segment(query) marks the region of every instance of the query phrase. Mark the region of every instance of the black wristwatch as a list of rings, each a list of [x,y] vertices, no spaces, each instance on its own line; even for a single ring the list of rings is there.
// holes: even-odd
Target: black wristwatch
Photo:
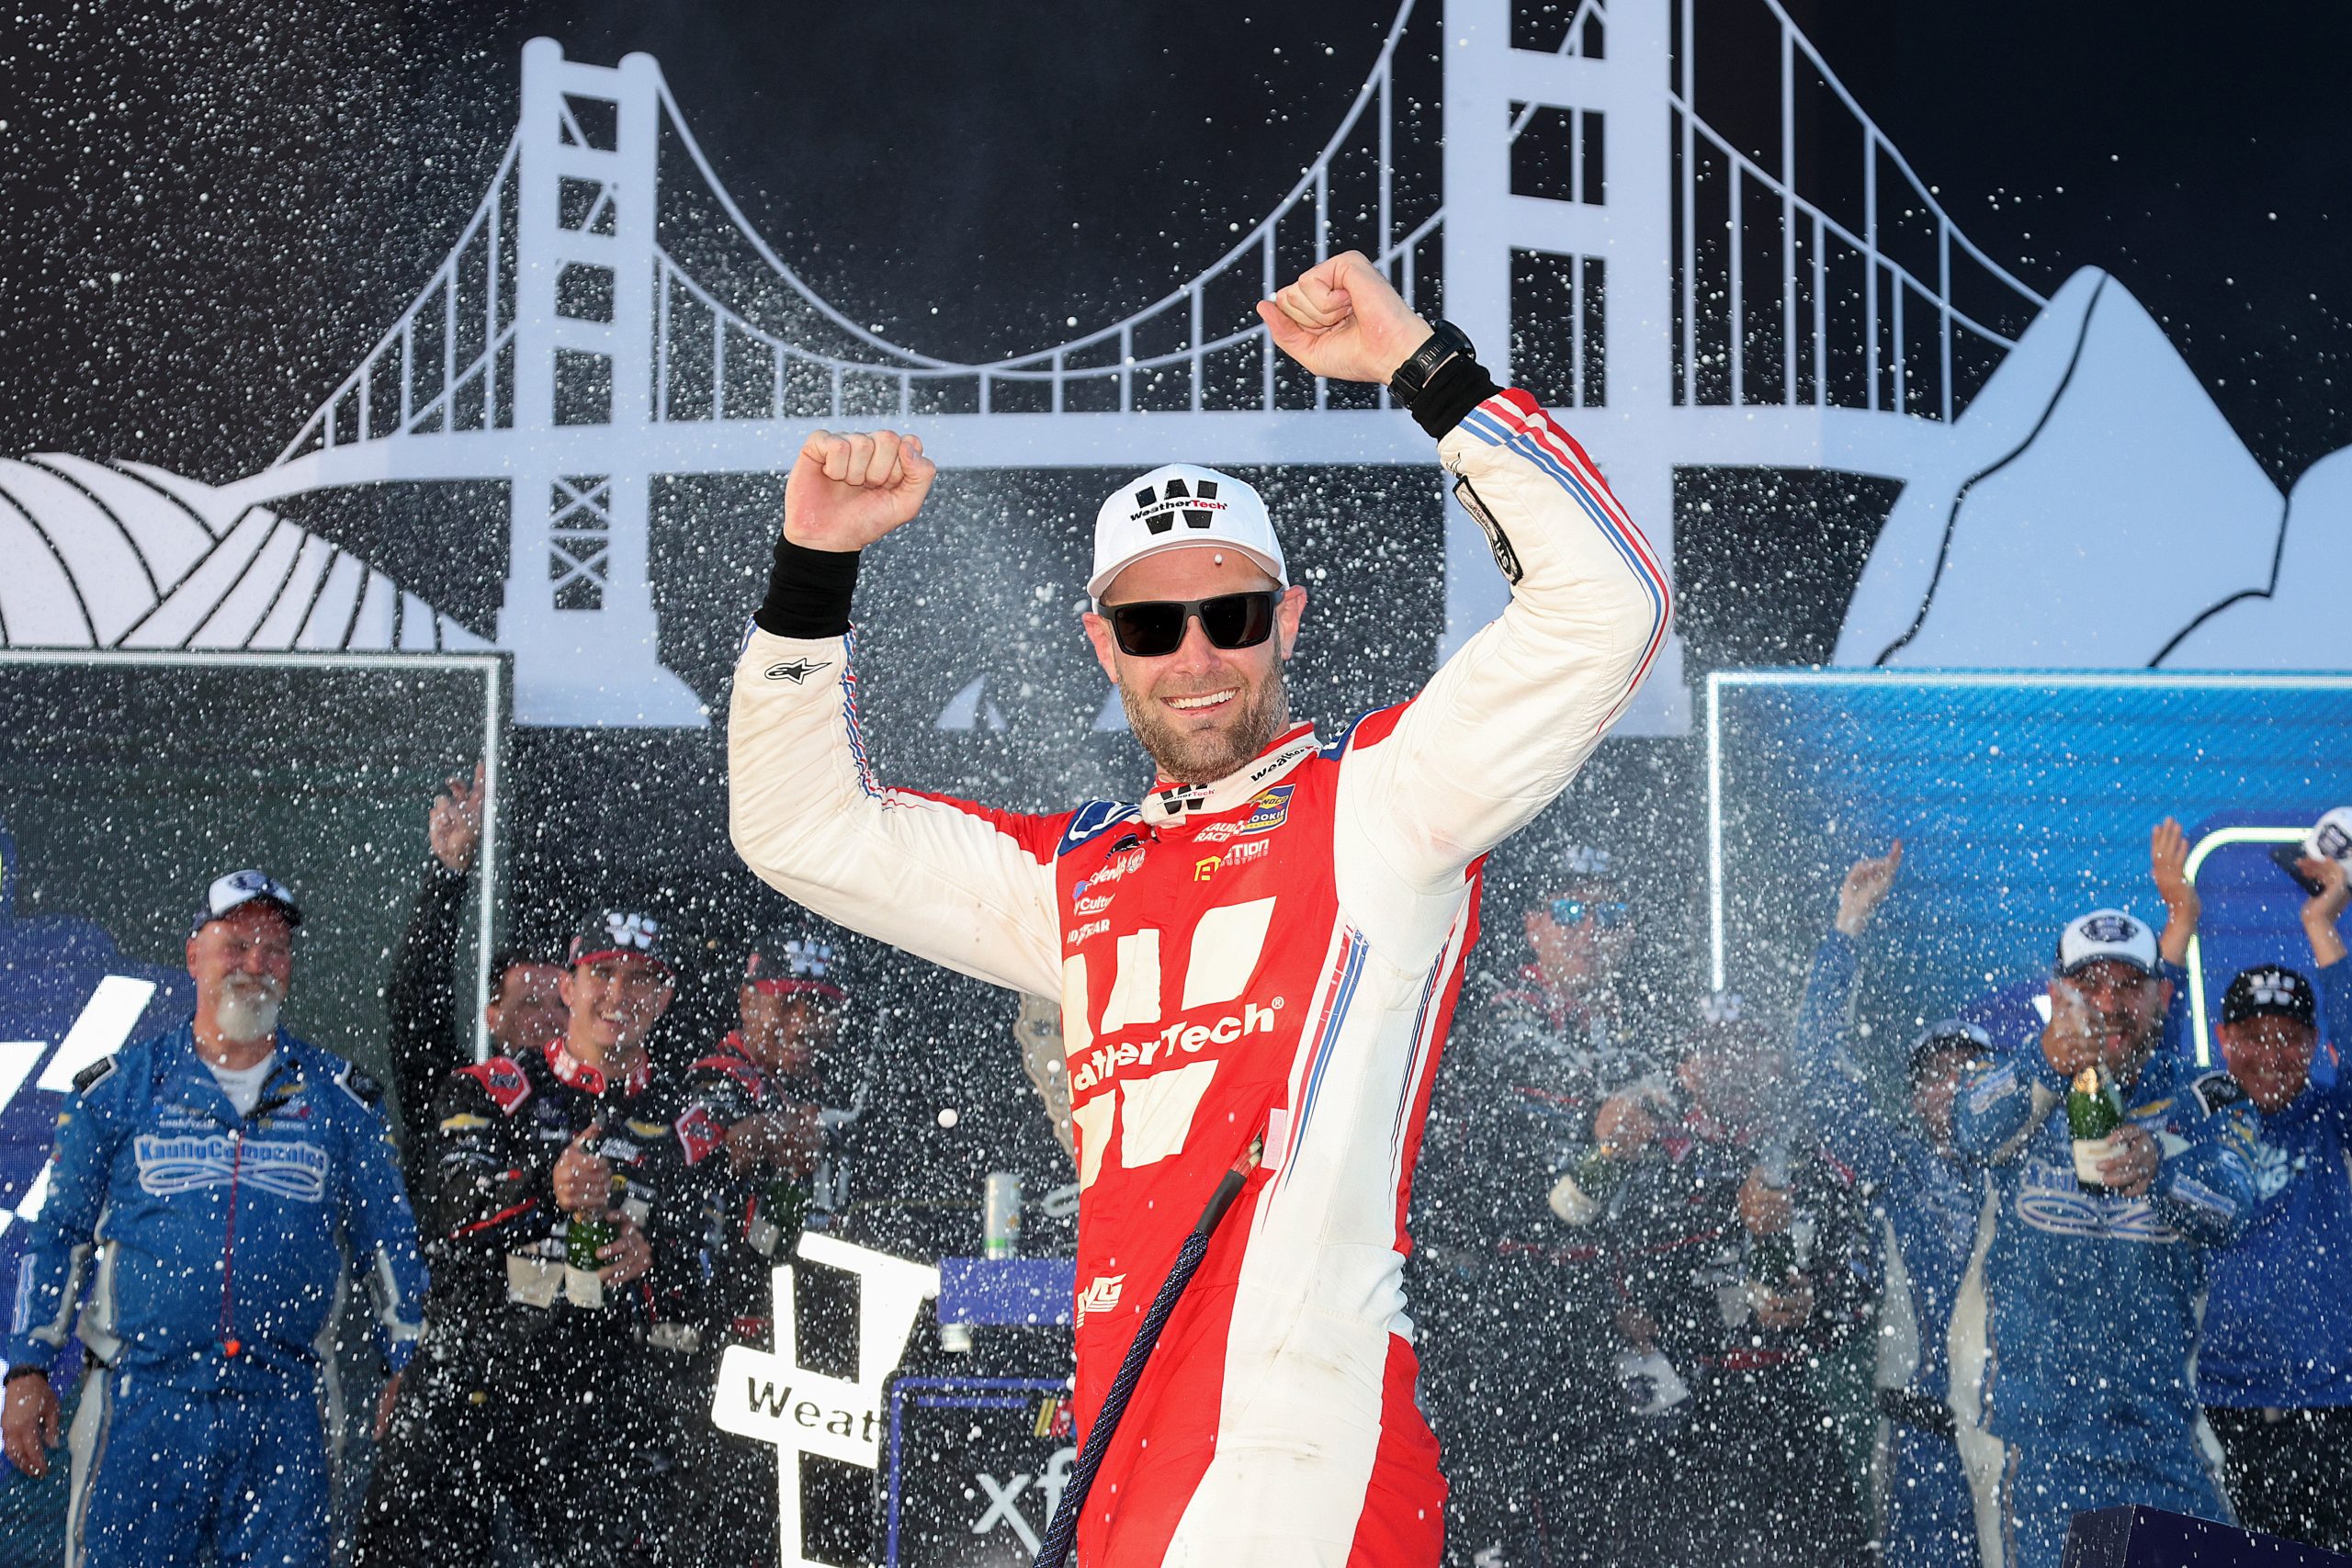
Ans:
[[[1462,329],[1448,321],[1440,320],[1424,344],[1393,374],[1389,385],[1393,396],[1408,410],[1437,372],[1447,362],[1457,355],[1475,358],[1475,347]]]

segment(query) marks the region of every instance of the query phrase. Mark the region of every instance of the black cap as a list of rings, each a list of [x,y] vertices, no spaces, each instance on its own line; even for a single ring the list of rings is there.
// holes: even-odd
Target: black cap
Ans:
[[[744,983],[772,994],[809,994],[835,1002],[846,999],[841,982],[841,955],[831,944],[813,939],[797,930],[778,930],[753,945],[744,968]]]
[[[2287,1017],[2309,1027],[2315,1027],[2316,1009],[2312,983],[2296,971],[2278,965],[2261,965],[2239,973],[2229,985],[2222,999],[2221,1021],[2225,1026],[2258,1017]]]
[[[635,955],[649,959],[666,974],[675,976],[676,965],[672,959],[676,939],[654,917],[639,912],[613,908],[600,908],[591,913],[582,923],[571,942],[567,956],[568,968],[618,956]]]
[[[190,935],[201,931],[204,926],[248,904],[259,902],[277,908],[290,928],[300,926],[302,917],[290,888],[259,869],[244,869],[213,879],[191,921]]]

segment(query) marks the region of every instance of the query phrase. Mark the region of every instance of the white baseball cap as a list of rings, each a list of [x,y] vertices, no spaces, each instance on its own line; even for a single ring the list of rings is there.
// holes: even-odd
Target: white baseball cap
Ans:
[[[2311,858],[2330,859],[2352,867],[2352,807],[2338,807],[2326,811],[2304,838],[2303,852]]]
[[[1232,548],[1250,558],[1279,583],[1287,586],[1285,561],[1261,498],[1250,485],[1219,471],[1190,464],[1170,464],[1137,478],[1113,493],[1099,509],[1095,525],[1093,567],[1086,589],[1097,601],[1120,571],[1139,559],[1170,549],[1203,545]]]
[[[2097,962],[2111,961],[2123,962],[2152,976],[2160,973],[2157,940],[2152,928],[2124,911],[2109,908],[2091,911],[2072,920],[2062,933],[2055,969],[2057,976],[2068,976]]]

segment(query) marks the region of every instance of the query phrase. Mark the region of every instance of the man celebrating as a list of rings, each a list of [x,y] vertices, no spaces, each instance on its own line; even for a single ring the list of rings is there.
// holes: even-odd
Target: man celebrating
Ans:
[[[1098,513],[1086,632],[1158,773],[1145,800],[1031,817],[876,786],[856,728],[847,626],[859,551],[916,516],[935,473],[917,440],[890,434],[811,436],[790,476],[774,578],[737,672],[729,745],[733,842],[762,877],[821,915],[1012,989],[1061,996],[1080,1163],[1078,1416],[1090,1427],[1155,1292],[1227,1171],[1255,1164],[1135,1391],[1080,1520],[1079,1556],[1095,1568],[1152,1563],[1435,1563],[1444,1487],[1414,1393],[1415,1363],[1400,1284],[1407,1201],[1430,1081],[1474,933],[1478,859],[1558,795],[1633,694],[1668,628],[1668,590],[1652,553],[1581,452],[1522,392],[1497,390],[1458,330],[1418,319],[1361,254],[1323,262],[1259,309],[1275,344],[1318,377],[1387,385],[1428,433],[1513,588],[1513,601],[1408,704],[1365,715],[1329,744],[1291,716],[1283,674],[1306,610],[1259,496],[1229,475],[1173,464],[1125,485]]]
[[[75,1325],[96,1366],[74,1420],[68,1560],[77,1564],[326,1562],[329,1551],[329,1461],[320,1350],[346,1280],[363,1279],[376,1295],[395,1370],[415,1350],[424,1280],[378,1087],[351,1066],[279,1028],[300,914],[288,888],[251,869],[214,880],[197,912],[185,953],[198,995],[193,1021],[98,1062],[77,1076],[59,1122],[55,1170],[17,1283],[4,1426],[7,1456],[31,1476],[45,1474],[58,1416],[49,1370]]]
[[[2254,1209],[2255,1122],[2242,1089],[2223,1071],[2199,1072],[2163,1039],[2174,987],[2161,976],[2156,934],[2128,913],[2101,908],[2065,927],[2049,991],[2052,1013],[2039,1043],[1984,1063],[1962,1082],[1953,1108],[1953,1140],[1961,1154],[1992,1168],[1993,1187],[1951,1329],[1954,1390],[1987,1559],[2011,1568],[2057,1568],[2074,1514],[2132,1503],[2225,1521],[2231,1514],[2210,1464],[2195,1373],[2202,1303],[2215,1253],[2235,1240]],[[2087,1097],[2110,1093],[2119,1122],[2102,1141],[2074,1145],[2066,1100],[2076,1084]],[[1978,1426],[2002,1447],[1997,1475],[1967,1426]]]
[[[366,1502],[354,1555],[359,1568],[445,1567],[496,1562],[502,1499],[537,1555],[575,1568],[616,1568],[657,1556],[674,1521],[665,1476],[677,1444],[671,1393],[699,1341],[699,1259],[705,1190],[691,1167],[717,1147],[724,1131],[656,1077],[647,1041],[674,997],[673,937],[664,923],[634,910],[595,909],[574,935],[561,985],[567,1032],[529,1051],[460,1068],[447,1077],[434,1111],[437,1155],[420,1204],[433,1276],[423,1355],[407,1375]]]

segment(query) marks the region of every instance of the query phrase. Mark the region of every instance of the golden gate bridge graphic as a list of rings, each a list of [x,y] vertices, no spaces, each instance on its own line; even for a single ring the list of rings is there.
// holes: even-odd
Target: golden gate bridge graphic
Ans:
[[[1447,0],[1442,23],[1442,200],[1408,201],[1398,183],[1397,51],[1418,0],[1403,0],[1375,62],[1318,154],[1278,204],[1194,278],[1108,327],[989,363],[952,363],[889,340],[831,305],[767,244],[722,186],[651,55],[634,53],[610,67],[570,59],[547,37],[524,47],[518,124],[488,187],[431,279],[266,468],[212,491],[149,468],[50,457],[0,468],[0,531],[41,518],[20,491],[72,489],[113,522],[117,540],[44,540],[81,595],[86,631],[57,639],[105,646],[463,646],[475,640],[347,553],[278,527],[283,572],[254,536],[271,503],[309,491],[390,481],[506,480],[511,543],[494,641],[515,657],[515,716],[526,724],[704,724],[696,695],[658,660],[647,520],[653,476],[775,471],[812,426],[885,421],[913,426],[947,468],[1148,467],[1174,456],[1215,465],[1430,463],[1429,442],[1388,400],[1287,376],[1249,304],[1278,285],[1276,259],[1357,247],[1374,257],[1415,306],[1462,323],[1500,378],[1517,352],[1552,367],[1538,394],[1562,409],[1669,561],[1676,468],[1724,465],[1848,469],[1949,494],[2016,440],[2015,422],[1958,419],[2047,301],[1973,244],[1775,0],[1755,0],[1774,49],[1738,66],[1777,76],[1775,146],[1724,135],[1696,110],[1706,51],[1690,0],[1582,0],[1551,48],[1513,47],[1511,0]],[[666,250],[656,224],[665,137],[763,267],[758,305]],[[1447,649],[1498,613],[1505,592],[1474,525],[1449,507],[1444,566]],[[1667,649],[1628,732],[1679,733],[1690,721],[1679,646]],[[134,599],[103,626],[89,583],[99,566],[123,574]],[[1515,157],[1547,137],[1557,152],[1544,180],[1513,177]],[[1340,190],[1343,160],[1372,176]]]

